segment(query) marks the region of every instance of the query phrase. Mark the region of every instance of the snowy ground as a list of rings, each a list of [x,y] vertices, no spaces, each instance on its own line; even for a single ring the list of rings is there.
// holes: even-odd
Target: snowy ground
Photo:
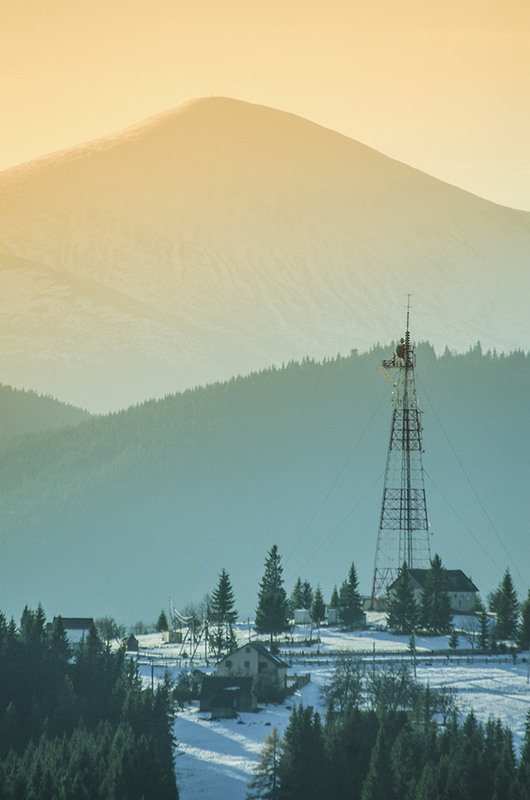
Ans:
[[[290,672],[311,673],[311,682],[281,705],[267,705],[258,714],[242,713],[237,720],[212,721],[194,705],[178,713],[175,723],[175,735],[177,739],[176,770],[181,800],[244,800],[248,781],[257,762],[266,735],[274,725],[282,735],[288,723],[293,703],[302,703],[325,712],[319,690],[331,676],[336,652],[354,652],[377,658],[379,652],[396,653],[400,650],[409,661],[406,637],[395,637],[382,630],[370,630],[347,634],[336,631],[322,632],[319,659],[316,644],[309,648],[304,642],[308,634],[307,628],[295,631],[295,646],[288,648],[282,653],[292,665]],[[433,687],[450,686],[459,689],[458,704],[463,715],[472,709],[479,720],[485,722],[491,717],[498,718],[513,730],[516,747],[520,746],[524,733],[525,718],[530,706],[530,691],[528,663],[519,656],[515,665],[511,657],[491,659],[469,658],[457,654],[449,660],[431,659],[427,651],[447,648],[447,637],[418,639],[417,678]],[[179,648],[171,645],[162,645],[160,634],[141,638],[140,671],[146,681],[162,679],[166,669],[174,677],[189,665],[179,659]],[[213,671],[213,665],[195,664],[204,670]],[[248,631],[240,630],[241,639],[248,635]],[[311,652],[311,659],[308,664],[307,657]]]

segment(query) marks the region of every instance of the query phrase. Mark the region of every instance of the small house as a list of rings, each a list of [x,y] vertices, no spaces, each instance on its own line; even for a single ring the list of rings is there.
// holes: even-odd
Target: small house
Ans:
[[[256,642],[249,642],[224,658],[217,664],[217,676],[222,677],[251,677],[259,695],[284,692],[287,684],[287,673],[288,665],[281,659],[269,651],[263,644]]]

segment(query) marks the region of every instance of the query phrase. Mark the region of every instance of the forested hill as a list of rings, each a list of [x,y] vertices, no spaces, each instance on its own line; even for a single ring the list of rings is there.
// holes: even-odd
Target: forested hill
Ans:
[[[49,396],[40,395],[35,392],[16,389],[10,386],[0,385],[0,439],[7,436],[13,436],[47,429],[63,427],[73,425],[89,417],[88,412],[71,405],[63,403]]]
[[[3,610],[18,615],[24,604],[42,602],[51,614],[95,616],[108,613],[126,622],[153,619],[169,598],[180,608],[212,589],[222,568],[230,574],[241,616],[253,615],[266,552],[276,542],[283,558],[286,587],[289,591],[298,575],[322,586],[326,601],[335,583],[341,583],[354,559],[363,592],[370,590],[391,412],[391,385],[380,377],[376,364],[392,354],[392,346],[370,351],[317,363],[308,360],[146,403],[116,414],[89,419],[73,428],[30,435],[5,443],[0,456],[0,519],[3,541],[0,577]],[[516,568],[530,559],[528,480],[530,357],[519,351],[506,356],[483,354],[478,346],[466,354],[437,356],[428,344],[417,348],[417,379],[424,424],[426,484],[434,550],[439,552],[446,567],[465,569],[485,594],[495,587],[509,565],[520,593],[527,590]]]

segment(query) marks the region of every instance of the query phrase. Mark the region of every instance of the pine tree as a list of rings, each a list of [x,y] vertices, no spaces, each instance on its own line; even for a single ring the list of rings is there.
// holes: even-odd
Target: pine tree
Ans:
[[[314,712],[310,707],[305,708],[300,705],[293,709],[282,743],[282,751],[279,768],[281,792],[279,797],[291,800],[320,800],[327,796],[327,774],[323,733],[319,714]]]
[[[358,581],[354,563],[352,562],[347,578],[341,586],[339,594],[339,613],[341,621],[347,628],[353,628],[362,626],[364,616],[363,614],[362,599],[358,590]]]
[[[258,597],[258,606],[256,612],[255,627],[258,634],[270,634],[271,647],[273,643],[273,637],[289,629],[288,606],[286,594],[283,584],[283,570],[277,546],[273,545],[267,556],[263,578],[261,582]]]
[[[489,625],[487,613],[484,607],[480,613],[479,620],[480,625],[479,634],[479,648],[484,652],[488,647],[490,638],[489,633]]]
[[[289,601],[289,608],[292,616],[294,615],[294,611],[303,608],[303,596],[302,581],[300,577],[298,577],[291,595]]]
[[[168,631],[169,627],[167,617],[163,609],[160,614],[156,623],[156,632]]]
[[[339,592],[338,594],[337,586],[334,586],[330,600],[329,607],[335,609],[339,607]]]
[[[319,627],[321,622],[325,617],[326,609],[320,585],[318,584],[314,594],[313,601],[311,607],[311,617],[313,622]]]
[[[422,593],[422,602],[421,617],[422,625],[432,634],[439,634],[448,633],[451,627],[452,616],[446,571],[437,553],[431,561],[431,565],[426,577],[425,586]]]
[[[310,584],[307,580],[302,583],[302,605],[301,607],[307,610],[310,610],[312,605],[313,599],[313,591]]]
[[[519,608],[518,599],[509,570],[507,569],[499,586],[497,592],[496,610],[497,614],[496,638],[500,640],[505,639],[514,639],[517,633]]]
[[[280,790],[278,769],[280,757],[280,739],[277,728],[273,727],[270,733],[266,736],[264,745],[261,752],[259,763],[253,772],[253,776],[248,785],[246,797],[250,800],[278,800],[280,796]]]
[[[518,644],[521,650],[528,650],[530,647],[530,591],[529,589],[527,597],[522,606],[521,613],[521,619],[518,634]]]
[[[210,620],[216,625],[216,633],[212,636],[219,656],[225,648],[230,651],[235,649],[236,641],[233,626],[237,619],[237,612],[234,607],[235,603],[234,594],[228,573],[223,568],[219,576],[218,586],[212,591]]]
[[[405,561],[399,571],[398,577],[389,596],[387,615],[387,625],[398,634],[412,634],[416,628],[419,620],[419,612],[410,580],[410,574],[406,562]]]
[[[450,650],[456,650],[458,647],[458,634],[455,628],[453,628],[450,635],[448,643]]]

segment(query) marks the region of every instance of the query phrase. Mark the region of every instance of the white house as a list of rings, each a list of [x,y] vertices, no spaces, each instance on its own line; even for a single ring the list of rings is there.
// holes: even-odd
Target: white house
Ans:
[[[221,660],[217,665],[217,676],[222,677],[253,677],[255,686],[259,690],[267,689],[276,693],[285,690],[287,682],[287,673],[288,665],[277,656],[273,654],[261,643],[249,642]]]

